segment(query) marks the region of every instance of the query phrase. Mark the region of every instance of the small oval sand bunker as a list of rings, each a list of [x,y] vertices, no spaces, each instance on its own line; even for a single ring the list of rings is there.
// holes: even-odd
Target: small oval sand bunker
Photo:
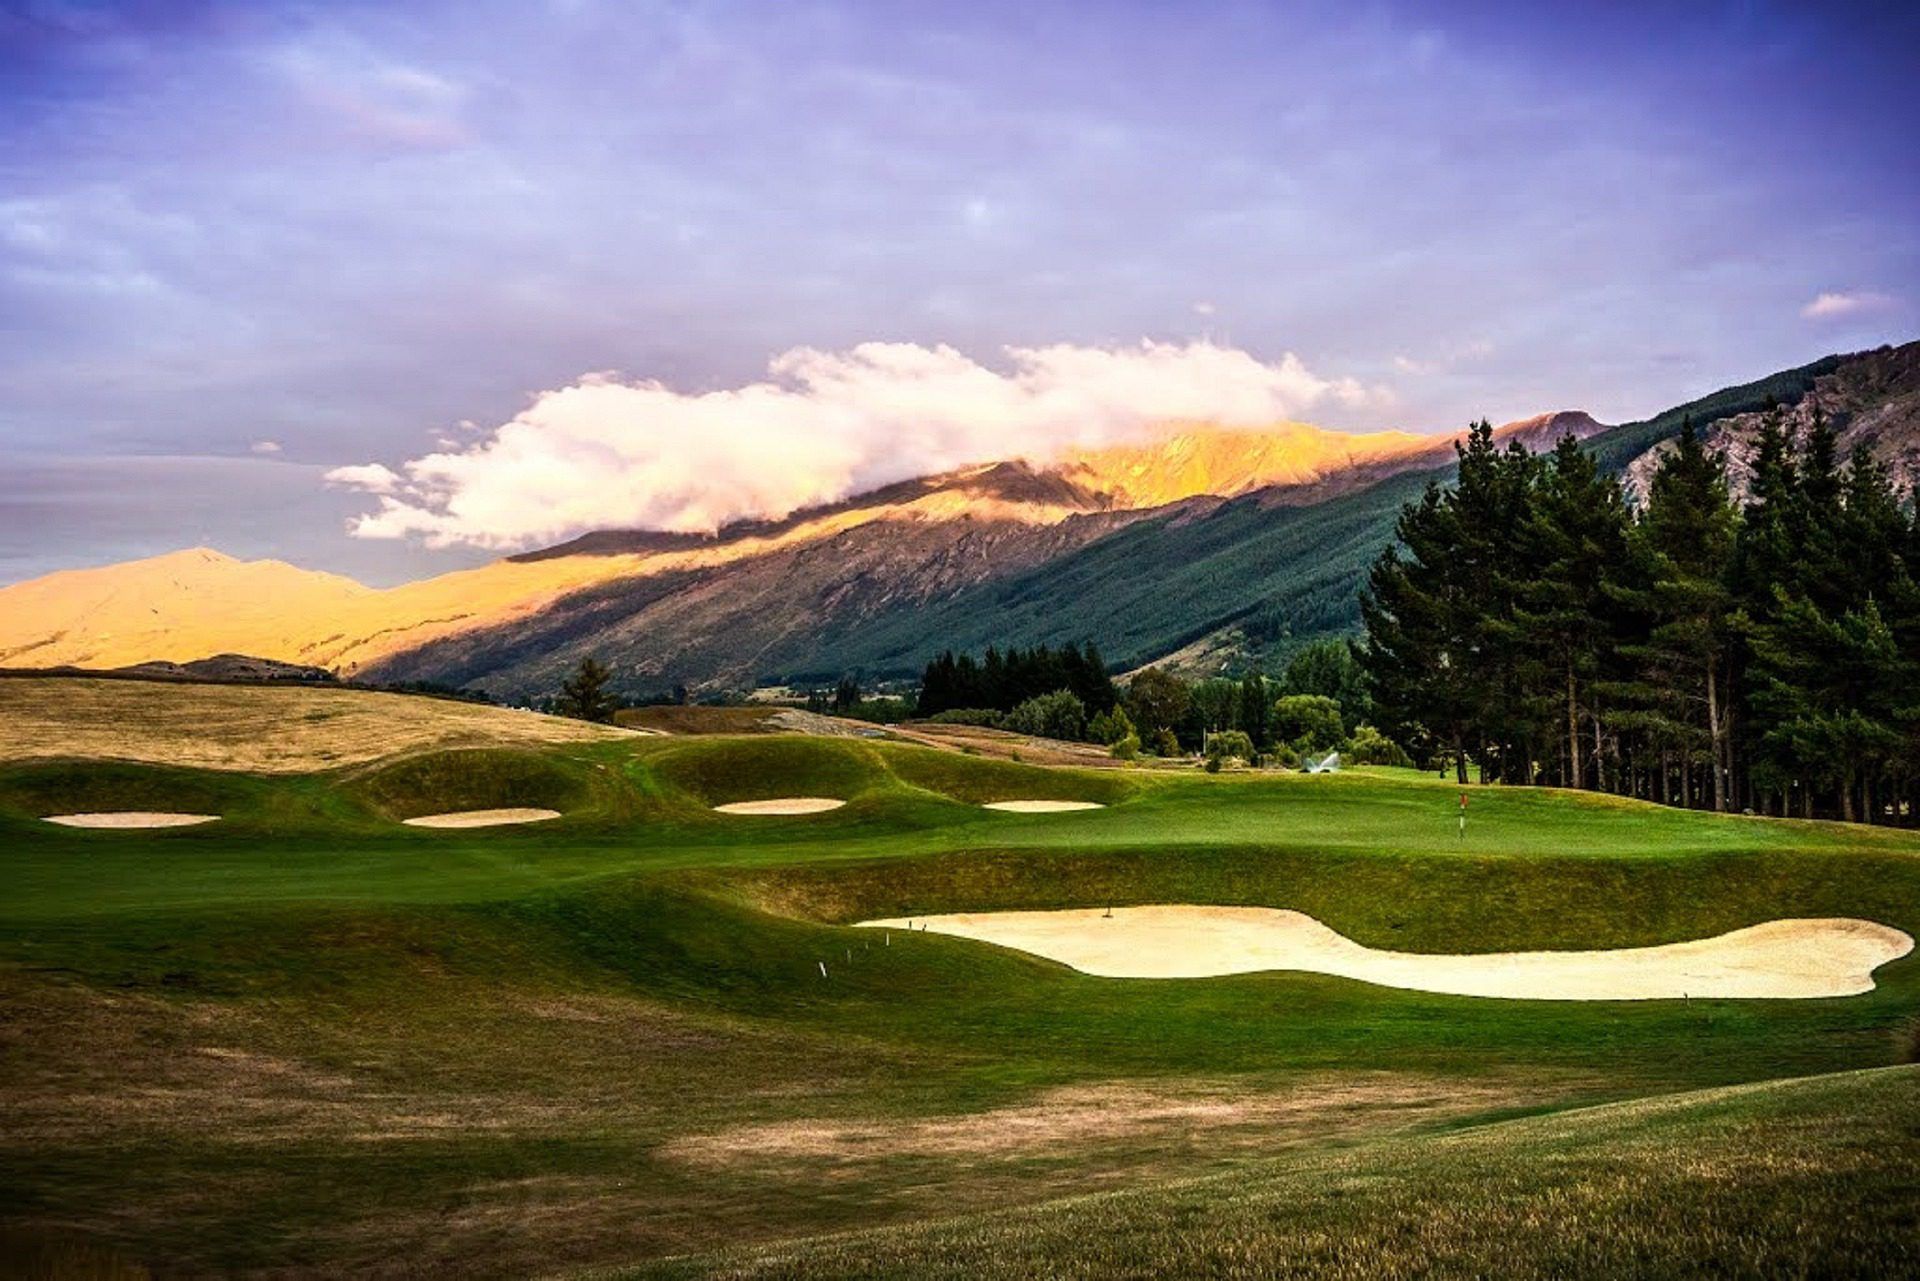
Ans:
[[[515,807],[461,811],[419,816],[403,820],[406,825],[425,828],[454,829],[487,827],[541,822],[562,817],[559,812],[551,809]]]
[[[1055,960],[1091,975],[1121,978],[1195,978],[1278,970],[1315,972],[1416,991],[1512,999],[1607,1000],[1702,998],[1800,998],[1854,995],[1873,989],[1872,970],[1911,952],[1914,940],[1902,931],[1865,920],[1838,918],[1779,920],[1704,939],[1629,949],[1448,955],[1383,951],[1360,945],[1301,912],[1254,907],[1159,905],[1114,909],[956,914],[912,918],[927,930],[996,944]],[[861,925],[905,928],[904,919],[862,921]]]
[[[730,803],[714,806],[715,812],[733,815],[778,816],[807,815],[838,809],[848,803],[843,799],[816,797],[791,797]]]
[[[985,803],[982,808],[995,811],[1024,814],[1071,812],[1106,808],[1100,803],[1087,801],[1034,799],[1030,800],[1010,800]]]
[[[219,821],[220,815],[149,811],[116,811],[79,813],[45,816],[44,821],[68,827],[111,830],[150,829],[192,826]]]

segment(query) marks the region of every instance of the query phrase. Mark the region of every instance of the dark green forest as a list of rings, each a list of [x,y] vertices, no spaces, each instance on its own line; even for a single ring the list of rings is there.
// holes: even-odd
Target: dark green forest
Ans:
[[[1451,766],[1459,778],[1594,789],[1692,807],[1906,824],[1915,821],[1915,750],[1920,747],[1920,586],[1920,528],[1883,467],[1864,451],[1838,460],[1833,431],[1821,420],[1795,435],[1775,410],[1758,435],[1749,495],[1735,503],[1721,462],[1686,424],[1637,510],[1593,454],[1567,439],[1548,455],[1495,447],[1487,423],[1474,425],[1451,483],[1434,482],[1399,515],[1396,543],[1375,562],[1361,603],[1367,638],[1360,650],[1378,723],[1417,755]]]

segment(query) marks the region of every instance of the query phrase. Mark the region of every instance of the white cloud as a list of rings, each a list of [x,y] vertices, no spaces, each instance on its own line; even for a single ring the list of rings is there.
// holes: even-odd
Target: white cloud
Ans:
[[[323,479],[328,485],[359,490],[374,494],[390,494],[401,486],[401,477],[385,465],[374,463],[338,467],[325,472]]]
[[[282,451],[282,447],[279,442],[272,440],[257,440],[252,443],[250,447],[251,452],[258,455],[279,455]]]
[[[1808,319],[1823,320],[1885,310],[1893,305],[1894,299],[1885,294],[1872,291],[1834,291],[1821,293],[1801,309],[1801,315]]]
[[[768,380],[705,394],[683,394],[654,381],[622,382],[602,374],[536,396],[527,409],[471,446],[429,454],[403,464],[404,477],[379,463],[334,469],[327,480],[380,495],[380,509],[355,519],[352,532],[366,538],[420,537],[433,546],[466,544],[505,549],[554,541],[594,527],[640,527],[705,532],[748,517],[777,517],[900,479],[1008,457],[1044,459],[1063,449],[1126,439],[1160,422],[1200,420],[1253,426],[1288,419],[1329,403],[1353,406],[1384,403],[1387,392],[1314,375],[1290,352],[1273,362],[1208,342],[1152,343],[1114,349],[1061,346],[1007,349],[1010,373],[990,368],[951,348],[875,342],[840,353],[797,348],[773,360]]]

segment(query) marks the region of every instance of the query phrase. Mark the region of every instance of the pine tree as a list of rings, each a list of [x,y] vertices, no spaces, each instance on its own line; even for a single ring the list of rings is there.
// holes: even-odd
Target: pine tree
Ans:
[[[1680,747],[1689,755],[1702,746],[1710,762],[1714,808],[1728,810],[1732,768],[1730,722],[1732,707],[1729,664],[1732,593],[1726,581],[1738,524],[1721,460],[1704,449],[1688,420],[1674,449],[1664,456],[1650,484],[1646,512],[1634,532],[1650,581],[1641,599],[1650,617],[1650,634],[1632,655],[1642,663],[1642,687],[1651,694],[1640,703],[1654,715],[1650,723],[1662,745]]]
[[[1377,716],[1392,737],[1411,746],[1417,755],[1443,755],[1453,762],[1458,782],[1466,783],[1469,739],[1474,732],[1475,691],[1472,686],[1473,607],[1455,551],[1459,538],[1455,513],[1438,484],[1430,484],[1419,501],[1404,508],[1396,524],[1396,543],[1384,550],[1373,566],[1360,604],[1368,638],[1360,653]]]
[[[611,678],[611,671],[592,656],[583,659],[563,684],[553,709],[557,715],[594,722],[609,722],[618,704],[607,688]]]
[[[1601,782],[1598,754],[1584,751],[1585,728],[1598,720],[1595,686],[1612,651],[1610,585],[1625,560],[1627,520],[1618,482],[1601,474],[1590,456],[1568,435],[1557,444],[1535,486],[1519,533],[1526,576],[1512,584],[1514,648],[1530,683],[1531,706],[1554,704],[1563,749],[1562,782],[1577,788]]]
[[[1238,727],[1247,734],[1257,751],[1265,751],[1271,741],[1271,706],[1274,696],[1265,677],[1258,673],[1250,673],[1240,682],[1237,718]]]

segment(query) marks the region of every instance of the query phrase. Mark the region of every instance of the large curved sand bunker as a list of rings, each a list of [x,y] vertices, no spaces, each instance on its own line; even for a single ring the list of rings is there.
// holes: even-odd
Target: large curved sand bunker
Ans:
[[[814,814],[839,808],[847,804],[843,799],[815,797],[791,797],[729,803],[713,807],[716,812],[734,815],[783,816]]]
[[[68,827],[95,829],[148,829],[190,826],[219,821],[220,815],[149,811],[116,811],[79,813],[45,816],[44,821]]]
[[[990,810],[1015,813],[1050,813],[1092,810],[1104,808],[1102,804],[1094,802],[1067,800],[1006,800],[986,803],[981,807]]]
[[[419,816],[403,820],[407,826],[448,829],[475,828],[540,822],[561,817],[560,812],[549,809],[516,807],[459,811]]]
[[[1914,940],[1904,932],[1866,920],[1839,918],[1777,920],[1706,939],[1630,949],[1452,955],[1382,951],[1363,946],[1300,912],[1256,907],[1157,905],[1114,909],[956,914],[913,918],[912,927],[989,942],[1062,962],[1091,975],[1121,978],[1195,978],[1278,970],[1310,971],[1415,991],[1501,998],[1569,1000],[1621,1000],[1679,998],[1796,998],[1842,996],[1870,991],[1874,968],[1910,953]],[[908,927],[905,918],[862,922],[866,926]]]

